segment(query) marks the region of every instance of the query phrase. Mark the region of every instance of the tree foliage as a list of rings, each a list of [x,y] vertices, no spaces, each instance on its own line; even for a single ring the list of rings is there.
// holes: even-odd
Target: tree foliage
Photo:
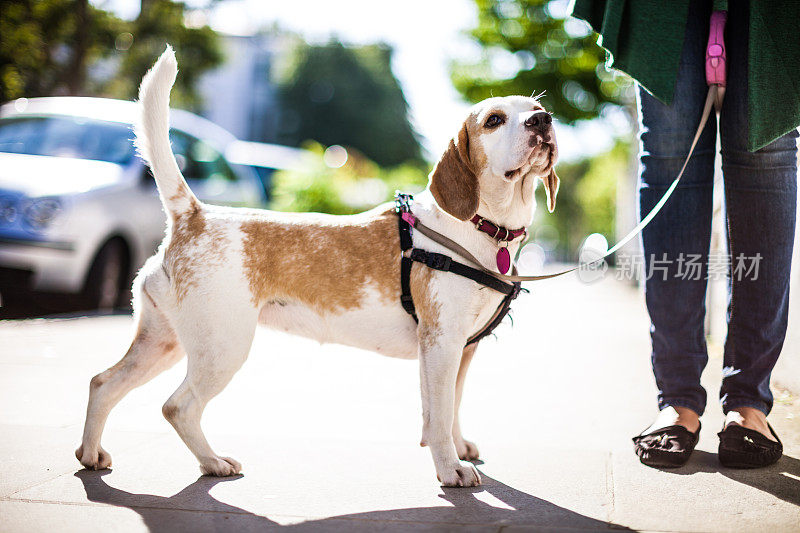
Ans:
[[[280,141],[296,146],[307,140],[313,140],[325,145],[342,145],[354,148],[380,165],[393,166],[409,161],[422,161],[419,141],[408,119],[408,106],[399,83],[391,70],[392,49],[387,45],[345,46],[339,42],[333,41],[325,45],[315,46],[300,42],[295,47],[293,60],[281,77],[278,91],[281,110],[281,126]]]
[[[173,89],[171,101],[175,106],[197,110],[201,103],[197,90],[199,78],[207,71],[221,64],[224,59],[216,33],[206,25],[198,27],[188,27],[185,23],[187,9],[185,3],[168,0],[142,0],[140,15],[129,23],[129,33],[134,38],[129,48],[120,55],[119,70],[104,88],[104,93],[118,98],[131,99],[136,97],[141,79],[168,43],[174,47],[180,70],[180,74]]]
[[[332,167],[326,164],[324,156],[325,147],[311,140],[303,145],[307,155],[299,166],[290,170],[280,170],[274,175],[270,208],[278,211],[319,212],[334,214],[353,214],[372,208],[377,204],[391,200],[395,190],[416,193],[424,188],[427,180],[425,167],[411,163],[395,166],[389,169],[381,167],[355,151],[350,150],[345,164],[339,167]]]
[[[202,73],[220,63],[222,59],[215,34],[208,26],[188,27],[184,24],[188,8],[184,3],[167,0],[142,0],[140,15],[132,21],[122,20],[111,13],[95,7],[86,0],[4,0],[0,15],[0,102],[25,96],[74,95],[105,96],[129,99],[135,97],[141,78],[168,42],[175,46],[181,71],[173,96],[178,105],[195,108],[198,103],[197,80]]]
[[[542,98],[543,105],[562,121],[567,123],[597,117],[605,105],[623,104],[631,98],[630,83],[625,75],[605,70],[605,52],[596,42],[596,36],[582,23],[574,19],[565,18],[565,0],[475,0],[478,10],[478,26],[469,33],[481,48],[481,56],[476,62],[455,62],[451,71],[454,86],[470,101],[479,101],[492,95],[546,93]]]
[[[26,96],[40,96],[64,94],[82,94],[86,87],[85,70],[87,65],[107,55],[109,50],[113,50],[116,35],[124,31],[124,22],[108,13],[92,6],[85,0],[4,0],[0,15],[0,102]]]
[[[533,226],[535,231],[544,226],[549,226],[550,237],[556,246],[556,255],[559,259],[571,261],[576,259],[575,252],[581,244],[583,239],[592,233],[600,233],[612,241],[615,231],[617,181],[620,176],[627,176],[629,172],[631,144],[628,140],[618,139],[608,152],[593,157],[558,164],[558,172],[561,182],[556,211],[551,215],[546,213],[544,209],[537,209],[537,219]],[[543,187],[539,187],[536,192],[538,206],[547,205]]]

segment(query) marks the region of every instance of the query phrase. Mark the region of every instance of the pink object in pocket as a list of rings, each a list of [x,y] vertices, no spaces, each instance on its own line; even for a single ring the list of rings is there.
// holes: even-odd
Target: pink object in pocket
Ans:
[[[724,32],[727,16],[727,11],[715,11],[711,13],[709,38],[706,53],[705,71],[708,85],[718,85],[722,87],[726,87],[726,52],[724,40]]]

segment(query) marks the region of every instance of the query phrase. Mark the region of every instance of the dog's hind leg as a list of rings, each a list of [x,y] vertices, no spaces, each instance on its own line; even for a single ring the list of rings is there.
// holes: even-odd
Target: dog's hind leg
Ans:
[[[241,465],[233,459],[217,455],[210,446],[201,428],[201,417],[206,404],[224,389],[247,358],[257,323],[258,309],[242,307],[223,310],[189,304],[186,307],[200,310],[198,314],[181,312],[181,322],[177,326],[186,349],[188,360],[187,377],[163,406],[162,410],[165,417],[173,426],[181,438],[200,463],[201,472],[206,475],[225,476],[238,474],[241,470]]]
[[[117,364],[92,378],[82,443],[75,453],[81,464],[90,469],[102,469],[111,466],[111,457],[100,445],[101,436],[108,416],[113,407],[130,391],[152,379],[178,362],[184,353],[173,330],[168,321],[142,286],[138,285],[135,289],[138,293],[136,303],[138,313],[135,336],[126,354]]]
[[[465,347],[463,350],[461,360],[456,379],[455,394],[455,406],[454,419],[452,433],[459,459],[472,461],[479,458],[479,452],[477,446],[473,443],[464,439],[461,431],[459,417],[459,412],[467,371],[476,349],[478,343],[474,343]]]

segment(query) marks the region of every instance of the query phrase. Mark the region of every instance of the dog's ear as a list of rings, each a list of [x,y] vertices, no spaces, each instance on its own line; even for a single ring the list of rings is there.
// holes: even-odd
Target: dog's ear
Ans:
[[[556,198],[560,185],[560,181],[553,168],[550,172],[548,175],[541,178],[545,188],[546,198],[547,198],[548,210],[551,214],[554,210],[556,205]]]
[[[436,165],[431,175],[430,190],[439,207],[452,216],[461,220],[469,220],[477,213],[479,200],[479,184],[469,156],[469,134],[465,123],[455,138],[451,139],[449,145]]]

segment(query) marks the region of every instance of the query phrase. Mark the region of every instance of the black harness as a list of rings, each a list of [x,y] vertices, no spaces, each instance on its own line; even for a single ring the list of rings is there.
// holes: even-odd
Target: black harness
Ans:
[[[511,303],[519,294],[522,285],[518,282],[506,283],[482,271],[460,263],[446,255],[414,248],[412,237],[412,225],[407,219],[411,215],[410,206],[413,196],[408,194],[397,192],[395,196],[395,209],[398,215],[398,222],[400,242],[402,252],[400,277],[401,285],[401,304],[404,310],[418,323],[417,317],[410,286],[410,276],[413,263],[417,262],[435,270],[450,272],[465,277],[505,295],[493,317],[480,331],[468,339],[467,345],[475,343],[490,334],[499,325],[509,312]]]

